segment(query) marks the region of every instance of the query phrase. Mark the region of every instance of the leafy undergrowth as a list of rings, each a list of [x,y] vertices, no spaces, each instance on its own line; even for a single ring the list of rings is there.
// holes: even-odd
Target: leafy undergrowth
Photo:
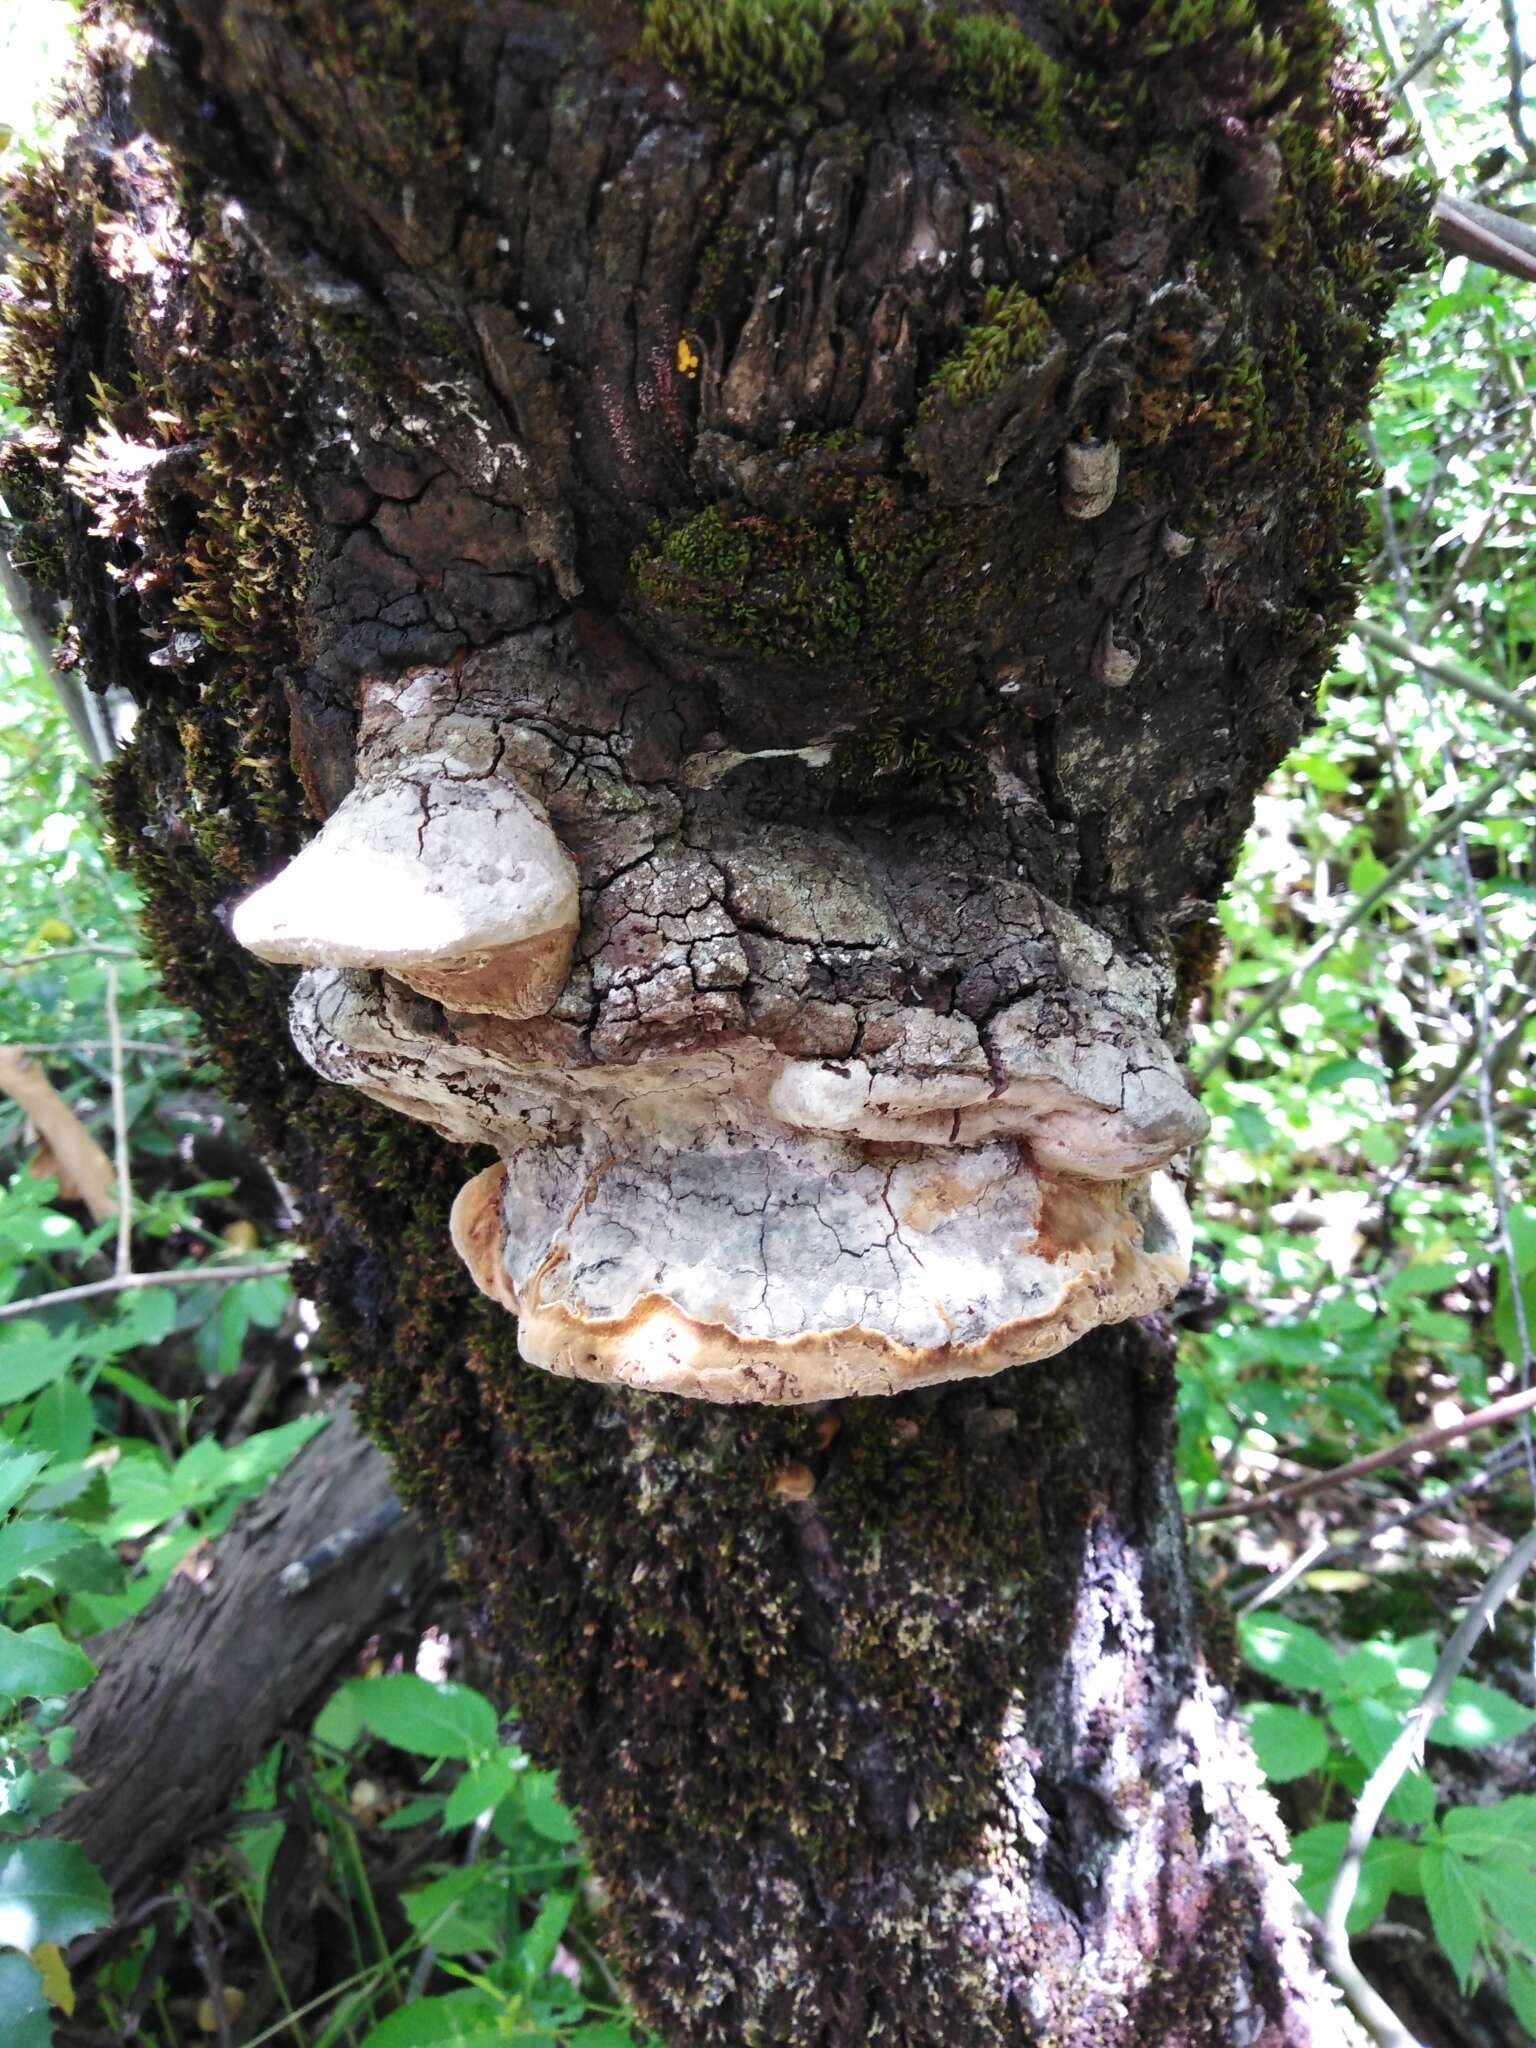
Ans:
[[[1390,1465],[1197,1531],[1199,1569],[1237,1613],[1256,1748],[1293,1830],[1305,1897],[1321,1912],[1337,1874],[1357,1796],[1414,1709],[1456,1620],[1532,1522],[1531,1413],[1482,1429],[1462,1424],[1531,1388],[1536,1295],[1531,1036],[1536,972],[1535,771],[1531,728],[1403,652],[1427,648],[1519,698],[1536,665],[1536,500],[1528,401],[1536,288],[1454,260],[1404,299],[1373,433],[1382,469],[1376,571],[1363,619],[1323,692],[1318,725],[1262,796],[1241,870],[1221,910],[1226,962],[1201,1013],[1191,1055],[1214,1125],[1200,1165],[1203,1283],[1182,1342],[1181,1474],[1191,1510],[1233,1505],[1435,1428],[1457,1433]],[[1536,1727],[1530,1587],[1505,1604],[1376,1828],[1349,1921],[1357,1957],[1421,2039],[1523,2042],[1536,2035]],[[1509,152],[1507,43],[1490,15],[1420,79],[1426,143],[1456,171],[1455,185],[1508,207],[1532,196],[1532,164]],[[1466,822],[1421,849],[1460,807]]]

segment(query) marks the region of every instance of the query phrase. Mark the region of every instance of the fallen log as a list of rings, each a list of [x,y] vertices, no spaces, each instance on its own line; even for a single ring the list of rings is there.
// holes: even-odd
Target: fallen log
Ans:
[[[77,1734],[70,1766],[89,1786],[49,1823],[48,1831],[79,1843],[106,1877],[121,1917],[168,1862],[217,1832],[243,1777],[285,1727],[295,1724],[321,1699],[359,1647],[393,1613],[424,1610],[443,1573],[439,1544],[408,1517],[389,1513],[394,1498],[385,1462],[344,1407],[216,1543],[206,1574],[176,1576],[137,1618],[88,1645],[100,1672],[70,1717]]]

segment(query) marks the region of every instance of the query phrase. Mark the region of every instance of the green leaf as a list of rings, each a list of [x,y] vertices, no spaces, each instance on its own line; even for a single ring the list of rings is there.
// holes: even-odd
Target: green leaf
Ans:
[[[62,1462],[72,1463],[82,1459],[90,1448],[95,1428],[91,1397],[77,1380],[63,1378],[44,1390],[34,1405],[28,1427],[29,1438],[38,1447],[47,1450]]]
[[[1522,1959],[1514,1959],[1509,1965],[1506,1976],[1506,1990],[1517,2019],[1536,2040],[1536,1969]]]
[[[77,1525],[49,1516],[22,1516],[0,1526],[0,1588],[7,1587],[22,1576],[34,1576],[81,1544],[85,1534]]]
[[[443,1955],[466,1955],[499,1947],[506,1903],[503,1881],[484,1864],[456,1868],[403,1896],[401,1902],[422,1944]]]
[[[1453,1852],[1436,1842],[1424,1845],[1422,1871],[1425,1901],[1436,1938],[1455,1972],[1463,1994],[1469,1993],[1484,1926],[1483,1911],[1467,1865]]]
[[[468,1991],[415,2000],[387,2018],[365,2036],[361,2048],[455,2048],[455,2044],[480,2039],[503,2029],[504,2014],[480,1991]]]
[[[10,1951],[0,1955],[0,2038],[8,2048],[51,2048],[55,2040],[48,2001],[38,1972],[26,1955]]]
[[[1487,1806],[1460,1806],[1451,1808],[1444,1817],[1442,1831],[1448,1844],[1462,1857],[1512,1850],[1536,1857],[1536,1795],[1516,1795]]]
[[[524,1983],[531,1988],[542,1977],[552,1961],[575,1904],[575,1894],[567,1892],[550,1892],[544,1898],[533,1924],[517,1943],[517,1958],[524,1974]]]
[[[520,1775],[520,1766],[515,1760],[518,1753],[502,1749],[463,1774],[448,1795],[442,1811],[443,1826],[450,1829],[468,1826],[483,1813],[495,1807],[512,1788]]]
[[[98,1871],[76,1844],[52,1839],[26,1840],[0,1853],[0,1946],[29,1950],[46,1941],[62,1946],[109,1923],[112,1913],[110,1894]]]
[[[1251,1665],[1273,1679],[1297,1689],[1319,1690],[1330,1700],[1344,1691],[1343,1658],[1322,1635],[1305,1625],[1279,1616],[1245,1616],[1239,1620],[1239,1639],[1244,1656]]]
[[[1266,1777],[1274,1783],[1288,1782],[1320,1769],[1330,1753],[1327,1726],[1318,1716],[1286,1705],[1259,1702],[1245,1709],[1254,1749]]]
[[[98,1376],[140,1405],[162,1413],[177,1414],[181,1407],[181,1403],[162,1394],[139,1375],[128,1368],[107,1364],[102,1367]]]
[[[85,1653],[65,1638],[55,1624],[40,1624],[17,1632],[0,1624],[0,1697],[50,1697],[66,1694],[88,1683],[96,1674],[96,1667]]]
[[[529,1826],[544,1839],[559,1844],[576,1844],[580,1839],[574,1820],[558,1796],[556,1774],[552,1772],[528,1772],[524,1778],[521,1787],[523,1814]]]
[[[1428,1740],[1448,1746],[1472,1748],[1513,1739],[1536,1725],[1536,1714],[1504,1692],[1471,1679],[1456,1679],[1449,1688],[1445,1707],[1428,1731]]]
[[[326,1427],[330,1418],[325,1414],[312,1414],[275,1428],[254,1434],[227,1452],[226,1483],[243,1491],[254,1491],[286,1467],[299,1450]]]
[[[1357,1645],[1345,1661],[1345,1674],[1352,1693],[1379,1693],[1396,1686],[1411,1696],[1416,1696],[1428,1682],[1437,1660],[1437,1645],[1433,1635],[1427,1632],[1407,1639],[1380,1638]]]
[[[67,1372],[78,1356],[77,1332],[73,1326],[60,1333],[50,1332],[38,1321],[27,1319],[0,1326],[0,1405],[16,1402],[53,1383]]]
[[[51,1461],[51,1455],[48,1451],[0,1449],[0,1514],[7,1513],[22,1499]]]
[[[1422,1889],[1418,1865],[1421,1851],[1418,1845],[1395,1837],[1377,1837],[1368,1845],[1362,1862],[1356,1895],[1346,1921],[1350,1933],[1362,1933],[1376,1920],[1394,1891],[1416,1894]],[[1295,1835],[1291,1851],[1302,1867],[1297,1887],[1315,1912],[1323,1912],[1347,1843],[1349,1824],[1342,1821],[1321,1824]]]
[[[617,2022],[600,2022],[579,2027],[568,2036],[569,2048],[634,2048],[634,2035],[631,2029]]]
[[[375,1736],[405,1751],[434,1758],[478,1759],[498,1747],[498,1713],[488,1700],[470,1687],[449,1682],[433,1684],[410,1672],[352,1681],[342,1690],[351,1698],[362,1724]]]

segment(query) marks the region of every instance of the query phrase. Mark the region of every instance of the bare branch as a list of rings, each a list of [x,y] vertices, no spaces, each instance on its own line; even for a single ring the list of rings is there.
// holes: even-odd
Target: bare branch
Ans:
[[[102,942],[80,944],[56,948],[12,960],[0,960],[0,972],[20,973],[65,958],[89,955],[100,957],[138,960],[142,957],[134,947],[118,944]]]
[[[285,1274],[291,1270],[291,1260],[277,1260],[230,1267],[207,1267],[152,1273],[132,1273],[62,1289],[0,1305],[0,1321],[13,1319],[58,1305],[146,1287],[208,1284],[223,1285],[243,1280]]]
[[[1513,215],[1441,191],[1435,202],[1432,215],[1440,247],[1490,268],[1527,280],[1536,279],[1536,231]]]
[[[1421,1431],[1343,1465],[1238,1502],[1194,1510],[1186,1518],[1189,1523],[1245,1518],[1263,1509],[1288,1504],[1337,1487],[1373,1471],[1401,1464],[1419,1452],[1433,1449],[1467,1435],[1517,1419],[1536,1409],[1536,1389],[1526,1388],[1450,1423]]]
[[[1430,650],[1397,634],[1371,620],[1361,618],[1354,623],[1356,637],[1410,665],[1426,675],[1492,706],[1530,733],[1536,736],[1536,704],[1488,680],[1453,656]]]

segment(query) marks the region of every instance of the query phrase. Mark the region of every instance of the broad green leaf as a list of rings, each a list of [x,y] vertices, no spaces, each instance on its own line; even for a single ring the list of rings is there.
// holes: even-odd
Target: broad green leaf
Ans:
[[[1485,1806],[1460,1806],[1449,1809],[1441,1825],[1447,1843],[1461,1856],[1495,1853],[1507,1849],[1528,1854],[1536,1865],[1536,1795],[1516,1795]]]
[[[1343,1659],[1321,1634],[1305,1625],[1279,1616],[1245,1616],[1239,1620],[1239,1638],[1244,1656],[1251,1665],[1274,1680],[1300,1690],[1318,1690],[1331,1700],[1344,1690]]]
[[[634,2048],[634,2035],[631,2029],[617,2022],[600,2022],[579,2027],[568,2036],[569,2048]]]
[[[1322,1767],[1329,1753],[1329,1738],[1326,1725],[1318,1716],[1286,1705],[1259,1702],[1245,1709],[1254,1749],[1266,1777],[1276,1783],[1283,1783],[1306,1775]]]
[[[488,2035],[504,2031],[504,2016],[487,1995],[477,1990],[415,2000],[384,2020],[364,2037],[361,2048],[454,2048],[461,2042],[484,2040]]]
[[[1430,1842],[1424,1846],[1422,1868],[1424,1897],[1436,1939],[1452,1965],[1464,1995],[1471,1989],[1475,1964],[1484,1929],[1483,1910],[1467,1864],[1440,1843]]]
[[[503,1883],[486,1865],[478,1864],[456,1868],[429,1883],[403,1895],[401,1902],[422,1943],[443,1955],[463,1955],[499,1948],[505,1917],[506,1897]]]
[[[1405,1640],[1382,1638],[1358,1644],[1346,1658],[1344,1668],[1350,1691],[1357,1693],[1378,1693],[1397,1685],[1410,1693],[1421,1691],[1432,1673],[1437,1657],[1436,1641],[1432,1634],[1425,1633]]]
[[[267,1888],[272,1868],[287,1831],[287,1824],[281,1820],[271,1820],[259,1825],[240,1827],[230,1838],[230,1852],[246,1870],[256,1915],[259,1921],[264,1911]]]
[[[36,1574],[80,1545],[85,1534],[77,1525],[52,1517],[39,1515],[18,1517],[0,1527],[0,1588],[4,1588],[23,1576]]]
[[[55,2040],[48,2000],[38,1971],[26,1954],[12,1952],[0,1954],[0,2038],[8,2048],[51,2048]]]
[[[1522,1959],[1514,1959],[1509,1965],[1506,1976],[1506,1988],[1511,2005],[1520,2024],[1536,2039],[1536,1968]]]
[[[0,1450],[0,1514],[8,1513],[34,1484],[50,1462],[51,1454],[44,1450],[20,1450],[6,1448]]]
[[[0,1625],[0,1696],[12,1698],[64,1695],[88,1683],[96,1674],[96,1667],[84,1652],[65,1638],[55,1624],[41,1624],[19,1631]]]
[[[65,1947],[73,1940],[110,1922],[112,1909],[110,1894],[99,1873],[77,1845],[64,1841],[40,1838],[24,1841],[0,1852],[0,1946],[29,1951],[45,1941]]]
[[[330,1416],[318,1413],[301,1417],[290,1423],[252,1435],[227,1452],[227,1483],[244,1491],[258,1488],[284,1468],[299,1450],[327,1426]]]
[[[345,1683],[335,1691],[318,1713],[312,1725],[313,1736],[319,1741],[339,1751],[349,1751],[363,1734],[365,1725],[357,1699],[358,1690],[364,1685],[375,1681],[356,1680]]]
[[[1471,1748],[1514,1739],[1536,1725],[1536,1714],[1506,1693],[1471,1679],[1456,1679],[1448,1690],[1446,1706],[1427,1733],[1430,1741],[1450,1746]]]
[[[66,1463],[76,1462],[84,1457],[91,1445],[95,1424],[90,1396],[76,1379],[62,1378],[44,1390],[34,1404],[27,1432],[32,1443]]]
[[[502,1749],[463,1774],[449,1793],[442,1810],[443,1825],[450,1829],[469,1825],[483,1813],[495,1807],[517,1782],[521,1769],[514,1752]]]
[[[127,1368],[111,1364],[102,1366],[98,1377],[116,1388],[138,1404],[162,1413],[177,1414],[181,1407],[181,1403],[162,1394],[138,1374]]]
[[[517,1943],[517,1959],[524,1973],[524,1982],[531,1988],[549,1967],[575,1904],[574,1893],[553,1891],[545,1895],[533,1924]]]
[[[1469,1880],[1509,1938],[1536,1958],[1536,1843],[1528,1839],[1519,1849],[1494,1856],[1460,1860]]]
[[[488,1700],[470,1687],[449,1682],[436,1685],[410,1672],[352,1681],[345,1687],[364,1726],[375,1736],[403,1750],[434,1758],[478,1759],[498,1747],[498,1713]]]
[[[50,1332],[39,1322],[27,1319],[0,1326],[0,1405],[16,1402],[47,1387],[66,1373],[79,1355],[79,1345],[73,1328],[60,1333]]]
[[[558,1796],[556,1774],[552,1772],[528,1772],[521,1787],[523,1814],[528,1824],[543,1838],[557,1844],[574,1844],[580,1840],[575,1822]]]

